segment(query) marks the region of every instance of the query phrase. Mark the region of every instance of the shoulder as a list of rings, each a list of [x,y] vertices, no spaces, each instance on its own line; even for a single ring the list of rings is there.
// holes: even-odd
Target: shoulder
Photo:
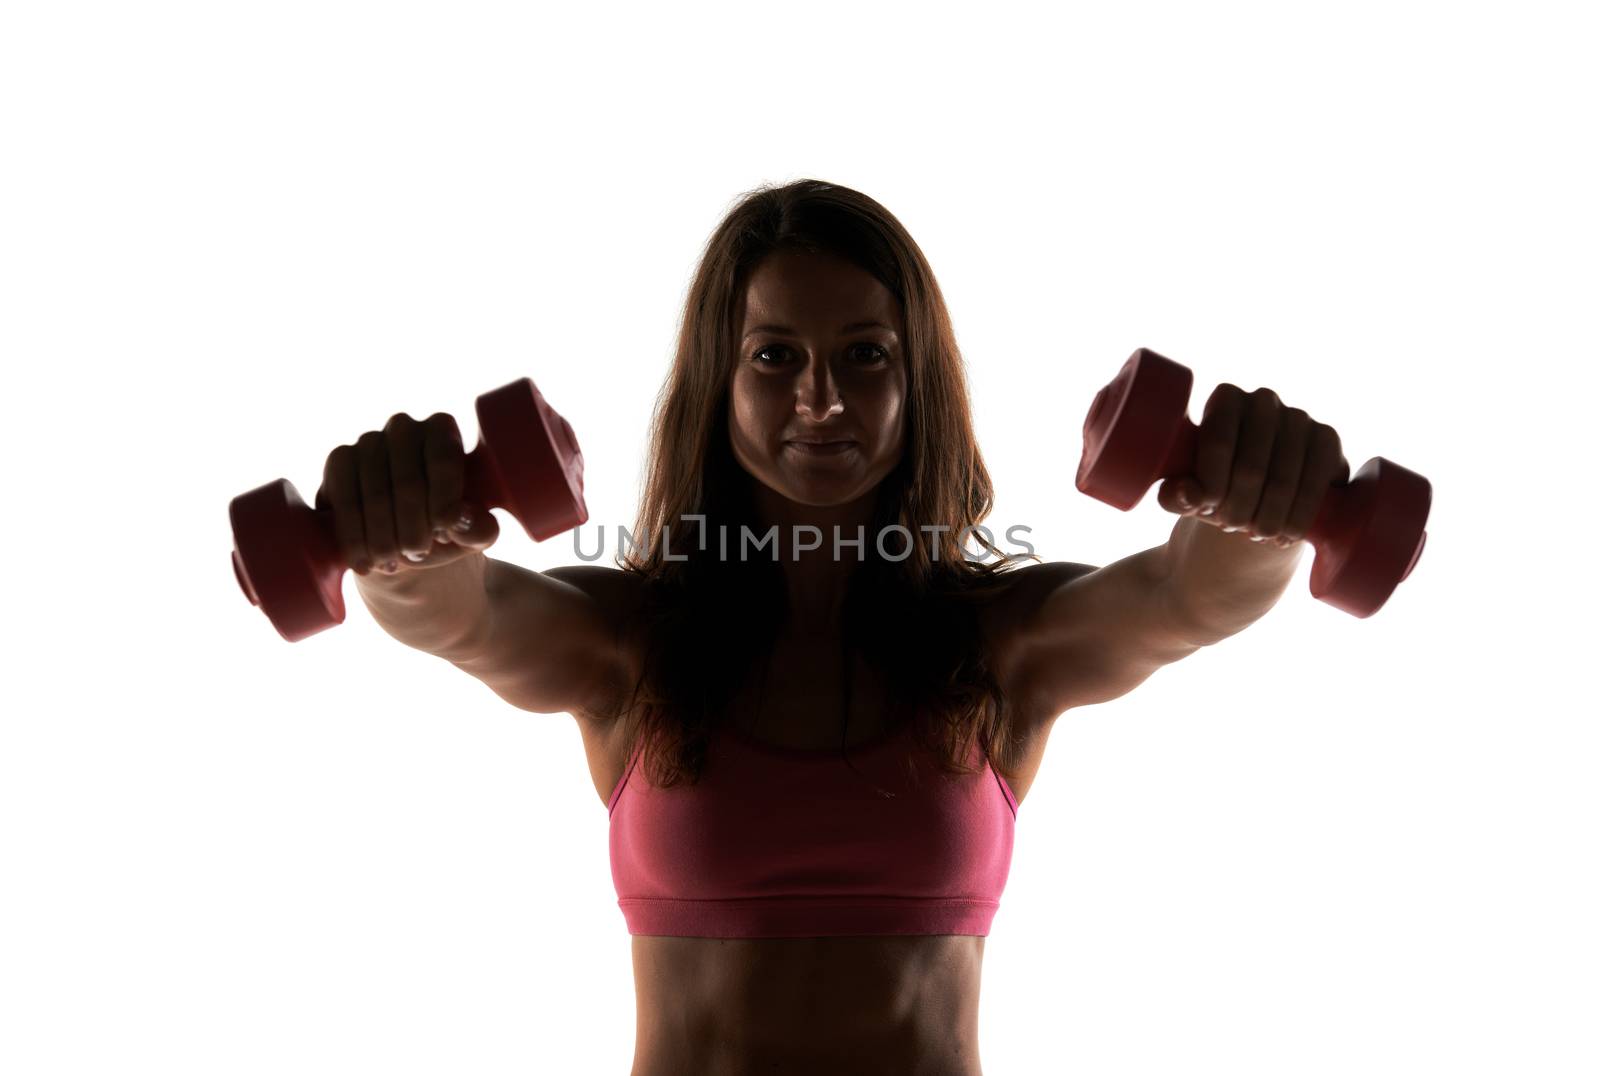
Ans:
[[[978,620],[986,641],[992,646],[1004,646],[1015,639],[1031,620],[1031,616],[1051,593],[1061,586],[1097,570],[1096,566],[1072,562],[1051,561],[1027,565],[997,574],[985,589],[978,607]]]
[[[612,636],[621,682],[630,683],[639,670],[647,643],[646,633],[653,595],[650,580],[640,573],[597,564],[559,565],[541,573],[551,579],[571,587],[587,596]]]
[[[1048,599],[1065,585],[1096,572],[1096,566],[1073,562],[1052,561],[1031,564],[1001,573],[991,581],[977,611],[978,628],[987,662],[1004,695],[1011,701],[1019,736],[1035,723],[1055,715],[1050,703],[1039,696],[1032,657],[1037,651],[1037,628]]]
[[[621,629],[638,621],[649,611],[657,595],[650,578],[641,573],[598,564],[560,565],[546,570],[542,574],[580,591],[592,600],[609,622]]]
[[[546,570],[543,574],[582,591],[596,602],[622,613],[633,612],[646,598],[647,580],[639,573],[597,564],[560,565]]]

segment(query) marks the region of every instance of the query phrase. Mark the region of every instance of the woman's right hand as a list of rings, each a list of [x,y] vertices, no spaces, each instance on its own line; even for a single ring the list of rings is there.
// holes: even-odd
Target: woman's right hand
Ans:
[[[390,575],[439,567],[490,547],[498,537],[498,523],[486,507],[464,501],[465,453],[458,425],[449,413],[439,412],[420,423],[403,412],[393,415],[382,430],[363,433],[355,443],[336,446],[326,459],[323,481],[315,496],[315,508],[331,513],[336,543],[348,567],[362,577],[374,570]]]

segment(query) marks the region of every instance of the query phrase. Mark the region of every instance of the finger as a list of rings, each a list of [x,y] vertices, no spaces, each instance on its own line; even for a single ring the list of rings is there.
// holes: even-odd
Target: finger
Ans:
[[[1283,410],[1259,506],[1249,527],[1254,535],[1264,539],[1276,538],[1282,534],[1292,511],[1309,448],[1312,421],[1304,409],[1288,408]]]
[[[1212,515],[1227,493],[1233,457],[1246,402],[1245,394],[1236,386],[1224,383],[1217,386],[1208,399],[1198,431],[1194,478],[1200,486],[1204,506],[1213,509]]]
[[[1244,417],[1235,446],[1233,461],[1228,480],[1228,490],[1215,514],[1226,529],[1237,530],[1247,528],[1255,516],[1264,486],[1281,414],[1281,403],[1273,390],[1261,388],[1247,396]]]
[[[470,504],[467,509],[471,514],[471,524],[465,532],[455,532],[454,540],[459,544],[469,549],[480,551],[486,550],[498,540],[499,525],[492,512],[485,510],[472,509]]]
[[[332,517],[335,544],[347,566],[357,574],[366,575],[373,565],[367,551],[366,532],[362,510],[356,445],[339,445],[327,456],[322,484],[315,497],[316,508],[329,510]]]
[[[1199,517],[1210,523],[1210,520],[1199,516],[1204,499],[1199,496],[1198,484],[1194,479],[1181,476],[1173,476],[1163,480],[1157,487],[1157,502],[1162,509],[1187,517],[1192,516]]]
[[[444,412],[436,412],[424,422],[424,463],[427,477],[429,521],[438,539],[448,541],[453,528],[460,518],[464,493],[464,446],[459,428],[453,416]]]
[[[1217,386],[1207,401],[1198,434],[1194,477],[1200,486],[1204,505],[1215,510],[1227,494],[1232,463],[1246,402],[1245,394],[1236,386],[1224,383]]]
[[[399,413],[392,416],[383,430],[389,456],[390,480],[394,503],[394,521],[399,550],[411,563],[424,558],[432,547],[432,529],[428,514],[428,491],[423,456],[423,427],[408,414]]]
[[[382,569],[399,557],[399,546],[395,528],[393,498],[389,468],[389,453],[385,436],[381,431],[368,431],[358,439],[357,446],[362,514],[366,533],[366,550],[374,565]]]
[[[1310,445],[1293,505],[1282,535],[1291,542],[1303,540],[1307,535],[1334,480],[1348,477],[1348,464],[1344,461],[1337,433],[1329,425],[1313,422],[1310,434]]]

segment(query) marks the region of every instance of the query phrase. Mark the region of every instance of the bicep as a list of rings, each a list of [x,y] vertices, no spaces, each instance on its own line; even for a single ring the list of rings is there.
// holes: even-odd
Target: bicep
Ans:
[[[478,679],[511,705],[535,713],[568,712],[580,717],[596,717],[610,708],[625,674],[623,633],[630,580],[619,570],[597,566],[565,566],[538,573],[492,557],[485,580],[490,602],[480,630],[463,643],[459,653],[447,656],[451,663]]]
[[[1201,649],[1200,635],[1182,617],[1165,582],[1166,548],[1160,545],[1101,567],[1062,563],[1039,565],[1024,571],[1040,570],[1038,582],[1012,603],[1002,635],[1007,653],[1001,665],[1009,676],[1009,690],[1027,710],[1048,721],[1070,708],[1107,702],[1127,694],[1161,668]]]

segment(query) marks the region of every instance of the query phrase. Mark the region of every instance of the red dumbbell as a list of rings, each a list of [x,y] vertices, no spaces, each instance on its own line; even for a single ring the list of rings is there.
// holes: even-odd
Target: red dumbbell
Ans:
[[[544,399],[530,379],[523,378],[477,397],[475,406],[480,432],[479,444],[465,457],[464,500],[487,508],[504,507],[536,542],[583,524],[588,518],[583,496],[581,453],[571,426]],[[260,607],[284,639],[294,642],[342,623],[345,613],[341,583],[348,567],[336,545],[331,512],[308,507],[288,480],[281,478],[233,498],[228,509],[234,538],[232,562],[238,584],[252,604]]]
[[[1431,485],[1425,477],[1380,457],[1372,457],[1343,485],[1329,489],[1305,538],[1317,550],[1309,585],[1312,596],[1360,618],[1374,614],[1418,563],[1426,541],[1425,527],[1431,504]],[[1186,417],[1194,377],[1189,369],[1144,347],[1132,353],[1115,378],[1096,395],[1084,424],[1084,447],[1075,485],[1082,492],[1125,511],[1134,507],[1152,485],[1164,479],[1194,474],[1198,427]]]

